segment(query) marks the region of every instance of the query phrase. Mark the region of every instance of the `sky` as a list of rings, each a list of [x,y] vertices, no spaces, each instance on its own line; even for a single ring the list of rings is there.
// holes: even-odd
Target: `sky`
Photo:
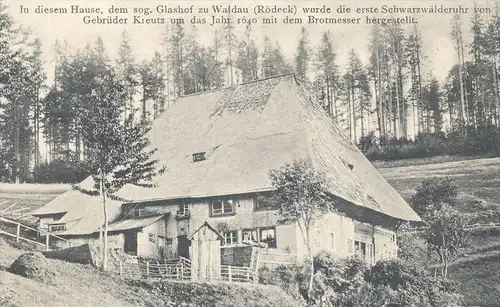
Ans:
[[[94,14],[46,14],[34,13],[35,7],[52,8],[68,8],[72,3],[82,8],[99,8],[104,12],[98,17],[115,16],[108,13],[110,6],[127,9],[129,13],[120,15],[131,19],[135,15],[133,9],[149,8],[154,11],[159,5],[175,8],[179,5],[189,8],[193,4],[195,10],[202,7],[208,7],[210,12],[206,17],[209,23],[213,4],[230,5],[250,8],[250,14],[240,15],[254,17],[252,8],[257,5],[284,7],[294,4],[298,11],[296,17],[300,17],[300,10],[305,7],[328,7],[333,12],[319,17],[360,17],[363,24],[357,25],[311,24],[293,25],[280,23],[283,14],[268,14],[278,18],[278,24],[264,25],[259,21],[253,25],[254,39],[260,43],[265,34],[280,41],[286,56],[291,60],[294,56],[301,26],[305,26],[310,36],[310,40],[313,46],[318,44],[322,33],[327,30],[331,31],[338,57],[338,63],[341,68],[345,67],[347,55],[350,49],[354,49],[360,56],[363,62],[367,65],[368,53],[367,49],[371,26],[364,23],[365,15],[372,17],[389,17],[389,14],[356,14],[355,8],[376,8],[381,9],[382,5],[404,7],[427,7],[434,5],[449,7],[469,7],[471,12],[474,5],[474,0],[432,1],[411,0],[403,1],[380,1],[376,0],[366,1],[307,1],[291,0],[287,2],[279,0],[271,1],[215,1],[209,0],[173,1],[139,1],[131,0],[111,1],[107,0],[93,1],[80,0],[71,2],[54,0],[23,1],[3,0],[15,21],[32,29],[33,36],[40,38],[44,49],[44,58],[47,63],[47,68],[51,67],[54,58],[53,45],[56,40],[66,41],[73,50],[84,47],[88,42],[93,42],[99,34],[104,40],[109,54],[113,57],[116,53],[122,31],[127,30],[133,43],[135,55],[139,59],[149,59],[156,50],[161,50],[160,39],[167,25],[141,25],[137,24],[113,25],[84,24],[82,20],[85,15],[98,16]],[[421,14],[416,16],[424,39],[424,55],[426,59],[426,70],[431,70],[441,80],[445,78],[448,71],[456,61],[450,36],[451,14]],[[214,26],[206,25],[198,25],[198,40],[208,44],[213,38]],[[477,7],[494,7],[494,0],[475,0]],[[352,13],[339,14],[335,11],[341,4],[352,9]],[[468,30],[471,14],[463,14],[464,30]],[[152,17],[179,16],[174,14],[167,15],[154,13],[144,17]],[[244,31],[244,24],[235,24],[235,31]],[[21,13],[21,6],[28,9],[30,13]],[[193,14],[184,14],[187,22]],[[400,17],[404,17],[408,14],[401,14]]]

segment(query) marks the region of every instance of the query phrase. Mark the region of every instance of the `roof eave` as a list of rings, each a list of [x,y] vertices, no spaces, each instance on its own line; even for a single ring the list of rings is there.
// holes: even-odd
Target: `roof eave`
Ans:
[[[209,198],[224,197],[236,195],[243,195],[256,193],[269,192],[276,190],[276,188],[272,187],[265,187],[263,188],[255,189],[246,191],[226,193],[202,194],[195,195],[197,194],[183,196],[165,197],[150,198],[148,199],[136,200],[126,203],[129,204],[135,204],[147,202],[170,201],[180,200],[193,199],[202,199]]]
[[[385,219],[406,222],[404,221],[417,222],[422,222],[421,218],[415,213],[411,216],[404,216],[388,214],[388,213],[351,202],[332,193],[329,193],[329,196],[335,201],[338,206],[338,209],[343,212],[347,215],[357,220],[366,222],[375,221],[379,219]],[[365,218],[366,216],[370,216],[370,218]]]

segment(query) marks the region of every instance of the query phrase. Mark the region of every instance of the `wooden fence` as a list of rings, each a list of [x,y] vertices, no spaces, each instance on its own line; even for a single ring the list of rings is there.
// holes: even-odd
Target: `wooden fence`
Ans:
[[[221,280],[231,282],[249,282],[258,283],[258,272],[254,269],[247,267],[242,267],[227,265],[221,265]]]
[[[153,263],[148,261],[143,263],[131,263],[119,262],[119,269],[117,273],[121,276],[131,279],[150,278],[155,278],[171,280],[182,280],[186,281],[195,279],[192,276],[200,276],[192,270],[191,262],[188,259],[182,258],[178,261],[173,263]],[[258,283],[258,273],[257,271],[247,267],[241,267],[226,265],[222,265],[220,277],[210,276],[207,281],[249,282]]]
[[[32,212],[32,208],[30,207],[20,207],[18,202],[15,202],[11,204],[10,205],[8,201],[4,201],[0,203],[0,217],[3,217],[18,220],[26,220],[34,218],[31,214]]]
[[[257,257],[258,261],[257,266],[258,268],[265,267],[273,269],[281,265],[292,265],[296,264],[297,259],[296,255],[285,251],[268,249],[257,249]]]
[[[31,244],[37,247],[45,249],[45,251],[48,251],[60,248],[50,244],[50,239],[51,237],[68,243],[68,246],[71,247],[71,242],[68,240],[48,232],[30,227],[22,224],[20,222],[11,220],[4,217],[0,217],[0,223],[2,223],[7,227],[0,227],[0,235],[2,235],[16,239],[16,243],[20,243],[20,241],[26,242]],[[43,243],[38,241],[31,236],[26,235],[26,233],[30,233],[35,236],[45,237],[45,242]],[[7,226],[10,225],[11,227]]]
[[[118,265],[118,274],[131,279],[144,278],[162,278],[174,280],[191,280],[191,263],[188,259],[182,258],[177,261],[160,263],[159,262],[153,263],[149,261],[138,263],[129,263],[120,261]]]

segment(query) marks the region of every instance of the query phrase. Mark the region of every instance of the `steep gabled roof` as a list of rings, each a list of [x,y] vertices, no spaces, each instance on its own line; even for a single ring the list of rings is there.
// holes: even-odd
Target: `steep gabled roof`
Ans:
[[[158,179],[159,188],[147,192],[149,199],[197,197],[253,192],[273,189],[269,177],[269,170],[282,166],[286,163],[299,159],[307,161],[326,173],[329,179],[331,193],[355,205],[371,209],[383,214],[402,220],[421,220],[405,201],[372,165],[349,138],[336,125],[292,74],[252,82],[230,88],[183,97],[170,107],[155,121],[152,132],[152,143],[158,150],[158,159],[167,165],[167,173]],[[143,197],[141,189],[126,187],[123,196],[131,198]],[[206,160],[194,163],[192,154],[205,152]]]
[[[309,162],[328,176],[331,193],[353,205],[370,209],[397,219],[420,221],[419,217],[403,199],[334,123],[292,74],[253,82],[233,87],[181,97],[155,120],[151,134],[152,145],[158,149],[156,156],[167,168],[166,173],[156,178],[157,188],[148,189],[126,186],[119,192],[119,196],[136,201],[215,196],[273,190],[269,177],[269,171],[299,159]],[[193,154],[204,152],[206,160],[193,163]]]

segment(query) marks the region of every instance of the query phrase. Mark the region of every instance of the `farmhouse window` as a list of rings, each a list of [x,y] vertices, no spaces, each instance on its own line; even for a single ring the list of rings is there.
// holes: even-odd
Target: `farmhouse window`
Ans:
[[[349,255],[353,255],[354,253],[353,246],[354,248],[352,239],[347,239],[347,247],[348,253]]]
[[[232,199],[228,199],[224,200],[218,199],[220,200],[216,200],[212,201],[211,207],[211,211],[212,215],[221,215],[230,214],[234,213],[234,203]]]
[[[255,209],[258,210],[271,210],[273,207],[272,199],[270,195],[268,194],[257,194],[254,198]]]
[[[275,228],[268,228],[266,229],[260,229],[260,242],[265,243],[267,244],[269,248],[275,248],[277,247],[276,238],[276,232]]]
[[[366,254],[366,246],[367,244],[363,242],[355,241],[355,255],[359,257],[364,257]]]
[[[329,237],[329,246],[331,251],[335,251],[335,234],[332,232],[330,232]]]
[[[205,153],[206,152],[201,152],[193,154],[193,162],[197,162],[201,161],[206,160]]]
[[[133,208],[132,207],[131,214],[129,214],[133,217],[141,217],[145,215],[145,210],[144,206],[137,206]]]
[[[49,230],[50,232],[54,232],[65,231],[66,229],[65,224],[53,224],[55,225],[51,225],[49,226]]]
[[[184,202],[182,202],[179,206],[179,215],[187,215],[189,210],[188,209],[188,205]]]
[[[257,229],[250,229],[248,230],[243,230],[243,240],[245,241],[258,242],[258,233]]]
[[[172,245],[173,243],[173,239],[171,238],[166,238],[166,244],[168,245]]]
[[[179,209],[177,210],[176,217],[177,220],[184,219],[186,219],[190,217],[190,213],[188,208],[188,204],[184,202],[181,202],[179,205]]]
[[[226,232],[222,235],[224,236],[224,241],[225,245],[229,245],[236,244],[237,242],[237,231],[228,231],[230,232]]]
[[[366,260],[366,261],[371,262],[372,252],[372,244],[367,243],[358,241],[355,241],[355,254],[356,256]]]
[[[322,237],[321,234],[321,230],[317,228],[316,227],[314,234],[314,243],[315,247],[319,249],[321,246],[321,241]]]
[[[149,241],[153,243],[157,242],[156,241],[156,237],[154,233],[149,233]]]

